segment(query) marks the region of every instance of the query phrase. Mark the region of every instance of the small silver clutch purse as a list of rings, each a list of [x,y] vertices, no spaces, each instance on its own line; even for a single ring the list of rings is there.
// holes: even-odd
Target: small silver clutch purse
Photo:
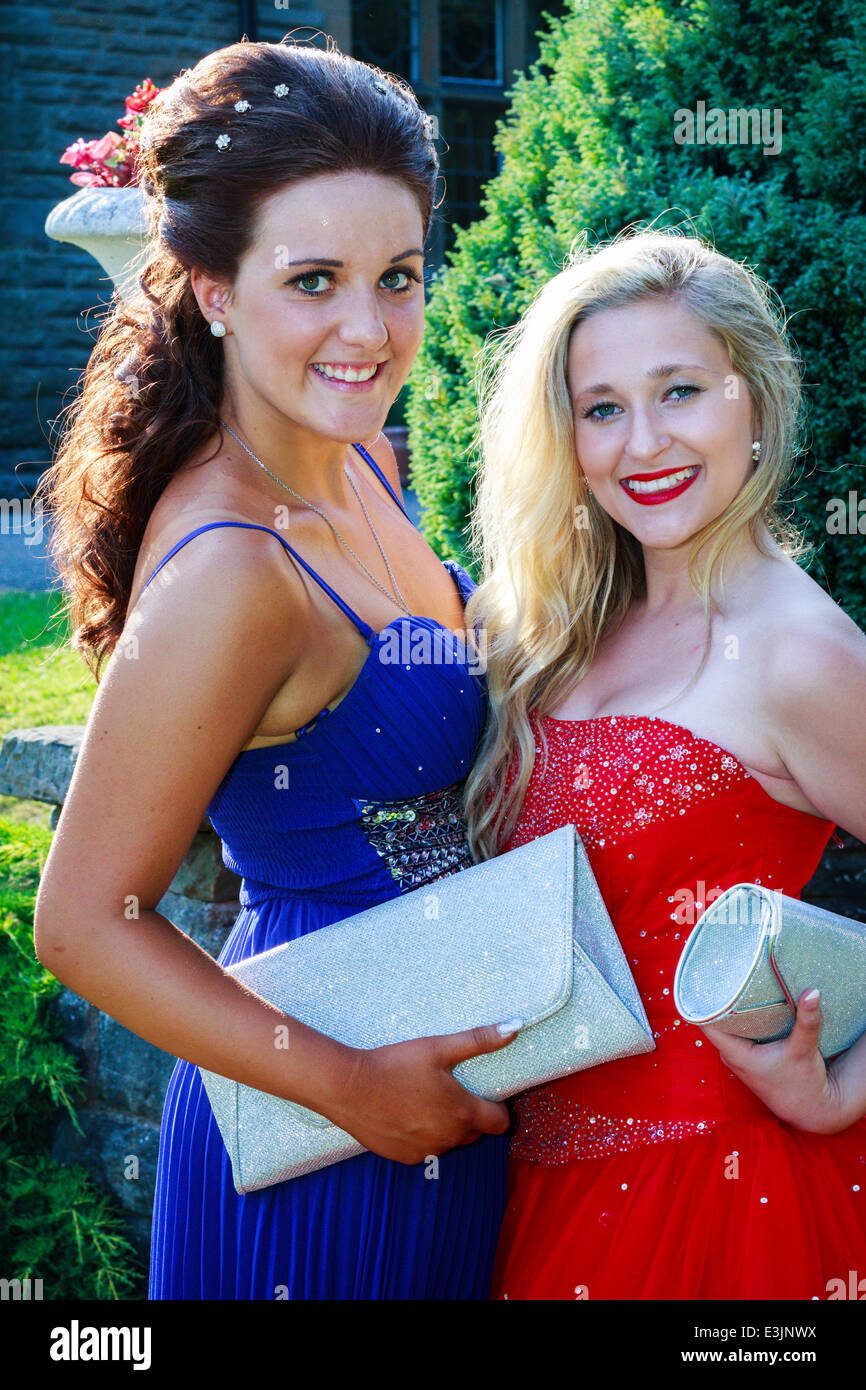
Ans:
[[[709,905],[690,934],[678,962],[674,980],[674,1004],[682,1018],[693,1024],[718,1024],[724,1031],[756,1041],[772,1041],[786,1037],[793,1027],[797,1000],[804,989],[817,986],[821,992],[821,1027],[817,1046],[826,1059],[848,1048],[866,1028],[866,925],[755,884],[736,884],[724,892]]]
[[[514,849],[225,968],[292,1017],[354,1048],[370,1048],[522,1017],[526,1024],[508,1047],[460,1062],[452,1073],[469,1091],[497,1101],[543,1082],[616,1058],[653,1050],[654,1044],[643,1005],[574,825],[567,825]],[[312,1110],[200,1068],[204,1085],[231,1160],[235,1190],[243,1194],[299,1176],[366,1151],[352,1136]]]

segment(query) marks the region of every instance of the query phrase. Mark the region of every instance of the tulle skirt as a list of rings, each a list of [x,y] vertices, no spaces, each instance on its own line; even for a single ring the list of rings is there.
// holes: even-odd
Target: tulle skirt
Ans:
[[[653,1144],[614,1156],[548,1164],[511,1157],[508,1181],[509,1199],[496,1257],[491,1297],[497,1299],[683,1300],[814,1299],[866,1298],[866,1119],[833,1136],[820,1136],[796,1130],[772,1118],[725,1121],[706,1135]]]

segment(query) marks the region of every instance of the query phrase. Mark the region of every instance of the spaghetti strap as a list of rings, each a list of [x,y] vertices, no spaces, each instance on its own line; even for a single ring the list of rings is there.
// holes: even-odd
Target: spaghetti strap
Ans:
[[[356,443],[352,445],[365,459],[388,490],[390,494],[400,508],[410,521],[412,520],[387,478],[371,456],[362,445]]]
[[[237,527],[262,530],[277,537],[286,550],[294,557],[342,610],[355,626],[370,647],[374,644],[377,634],[335,591],[285,540],[278,532],[259,524],[236,521],[217,521],[200,526],[177,542],[154,570],[141,592],[145,590],[166,563],[173,557],[175,553],[196,536],[205,531],[219,527]]]
[[[183,546],[200,533],[218,527],[229,526],[264,530],[277,537],[285,548],[343,611],[371,647],[375,641],[377,634],[293,548],[278,532],[259,524],[235,521],[218,521],[200,526],[177,542],[154,570],[141,592],[145,590],[162,568]],[[359,442],[352,445],[367,462],[410,522],[411,518],[387,478],[367,450]]]

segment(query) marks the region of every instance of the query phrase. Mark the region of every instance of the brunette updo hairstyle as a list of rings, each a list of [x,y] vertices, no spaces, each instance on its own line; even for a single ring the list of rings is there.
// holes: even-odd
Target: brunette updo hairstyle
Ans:
[[[102,663],[112,652],[124,626],[136,559],[150,514],[171,477],[202,441],[219,432],[223,354],[198,306],[190,281],[191,267],[231,286],[243,256],[254,240],[258,209],[270,193],[312,176],[360,170],[401,180],[417,198],[426,238],[433,210],[438,161],[430,123],[411,89],[397,78],[340,53],[332,44],[326,51],[307,43],[243,43],[221,48],[181,74],[152,103],[141,130],[138,178],[147,202],[149,240],[135,290],[124,299],[115,294],[103,319],[76,399],[61,411],[62,442],[36,491],[52,520],[51,555],[62,580],[72,640],[98,681]],[[220,135],[231,136],[228,150],[216,145]],[[250,110],[236,112],[237,101],[249,102]]]

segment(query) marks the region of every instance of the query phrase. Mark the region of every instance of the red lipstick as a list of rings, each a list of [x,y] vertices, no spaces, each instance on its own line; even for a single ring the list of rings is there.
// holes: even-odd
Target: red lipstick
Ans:
[[[671,474],[664,474],[659,472],[629,475],[628,480],[622,477],[619,481],[623,490],[630,499],[642,505],[656,505],[670,500],[685,492],[699,476],[700,470],[699,466],[695,466],[692,475],[664,490],[659,489],[648,491],[635,491],[628,487],[627,481],[648,482]],[[672,470],[677,473],[684,470]]]

